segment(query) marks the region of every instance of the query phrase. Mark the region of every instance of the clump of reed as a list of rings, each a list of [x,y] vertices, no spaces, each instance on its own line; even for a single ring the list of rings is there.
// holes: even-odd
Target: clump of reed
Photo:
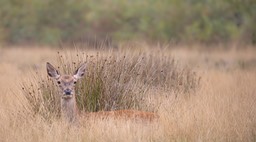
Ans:
[[[195,90],[199,85],[200,79],[192,69],[181,67],[175,59],[162,53],[150,52],[149,51],[143,52],[115,51],[98,50],[96,51],[86,53],[82,51],[76,53],[66,52],[58,52],[57,57],[57,61],[54,65],[59,69],[61,74],[73,74],[75,70],[79,67],[81,63],[86,62],[87,64],[87,68],[86,73],[83,79],[79,80],[76,87],[77,103],[80,110],[85,111],[115,110],[122,109],[137,109],[151,111],[155,111],[147,108],[143,107],[143,101],[150,89],[155,88],[169,92],[184,92],[181,94],[188,94]],[[30,83],[23,84],[23,91],[36,114],[41,114],[46,118],[59,116],[60,108],[60,99],[58,95],[57,85],[45,74],[37,74],[32,78]]]

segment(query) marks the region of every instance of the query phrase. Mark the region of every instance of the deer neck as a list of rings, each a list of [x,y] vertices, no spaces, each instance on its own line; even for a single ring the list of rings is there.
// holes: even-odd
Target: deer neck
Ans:
[[[65,118],[63,119],[70,121],[68,122],[72,122],[76,121],[77,117],[77,107],[76,109],[77,105],[76,107],[75,93],[73,97],[68,99],[64,98],[61,99],[61,112],[62,118]]]

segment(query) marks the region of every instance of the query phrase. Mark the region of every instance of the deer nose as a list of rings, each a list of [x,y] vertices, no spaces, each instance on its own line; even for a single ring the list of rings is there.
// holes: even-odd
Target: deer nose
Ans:
[[[65,95],[71,95],[72,90],[71,89],[68,89],[64,90]]]

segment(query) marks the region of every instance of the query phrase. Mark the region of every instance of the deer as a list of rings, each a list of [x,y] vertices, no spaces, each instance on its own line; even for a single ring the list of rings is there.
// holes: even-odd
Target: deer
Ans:
[[[81,114],[78,110],[77,104],[76,103],[76,99],[75,86],[78,80],[82,78],[85,75],[87,63],[82,63],[79,68],[75,70],[74,74],[70,75],[61,75],[59,71],[52,65],[48,62],[46,64],[47,72],[48,76],[52,78],[57,82],[59,90],[59,94],[58,94],[61,100],[60,102],[61,106],[60,105],[61,111],[61,118],[68,121],[69,122],[77,122],[79,118],[82,118]],[[130,109],[127,109],[123,110],[117,110],[107,111],[91,112],[82,114],[87,118],[90,117],[109,117],[123,119],[136,119],[147,120],[151,121],[157,119],[158,117],[155,113],[151,112],[141,111]]]

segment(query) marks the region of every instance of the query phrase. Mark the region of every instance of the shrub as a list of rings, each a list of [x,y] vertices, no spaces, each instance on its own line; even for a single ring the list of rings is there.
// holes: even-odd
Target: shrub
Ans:
[[[185,42],[193,42],[214,43],[219,42],[238,41],[248,43],[256,43],[256,32],[255,23],[256,19],[255,12],[256,3],[252,0],[243,1],[241,0],[210,0],[204,1],[196,0],[182,1],[172,0],[150,1],[143,0],[139,1],[132,0],[130,1],[119,0],[121,1],[111,0],[71,0],[67,1],[57,0],[49,0],[39,1],[25,0],[21,1],[13,0],[0,0],[0,15],[1,19],[0,28],[0,41],[10,43],[29,43],[56,44],[61,41],[69,43],[73,41],[78,41],[82,38],[88,36],[95,37],[93,36],[102,37],[109,36],[116,40],[132,40],[145,39],[151,41],[161,41],[168,42],[171,40]]]
[[[58,57],[57,66],[61,73],[72,74],[79,65],[83,62],[87,62],[87,71],[85,77],[77,83],[76,92],[77,102],[80,110],[87,111],[113,110],[122,109],[142,109],[147,110],[147,108],[142,108],[143,100],[147,95],[147,91],[152,88],[155,88],[167,91],[176,92],[185,92],[182,94],[188,94],[199,86],[199,77],[190,69],[179,66],[177,62],[171,57],[164,54],[164,52],[140,52],[136,53],[125,51],[99,51],[90,53],[79,52],[75,55],[68,52],[65,54],[58,53]],[[39,113],[46,117],[58,116],[60,108],[58,94],[57,87],[50,78],[45,79],[39,75],[37,75],[32,79],[31,86],[24,84],[23,89],[26,96],[33,108],[35,113]],[[51,115],[53,113],[56,115]]]

